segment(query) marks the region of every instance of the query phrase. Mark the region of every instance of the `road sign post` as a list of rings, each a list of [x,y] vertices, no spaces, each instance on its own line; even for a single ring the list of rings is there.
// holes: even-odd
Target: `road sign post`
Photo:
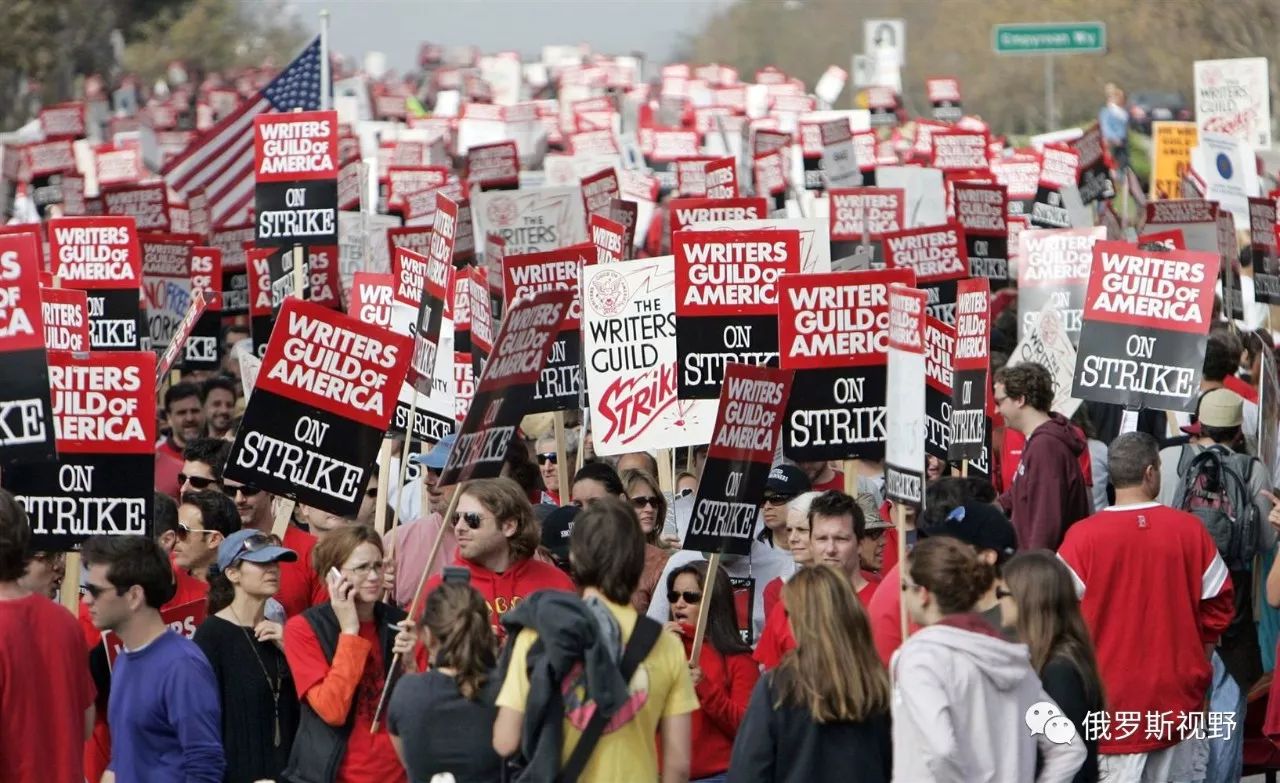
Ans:
[[[998,24],[993,27],[992,38],[993,52],[998,55],[1044,55],[1046,116],[1047,130],[1054,130],[1057,125],[1055,94],[1054,54],[1074,54],[1105,53],[1107,47],[1105,23],[1096,21],[1086,22],[1036,23],[1020,23]]]

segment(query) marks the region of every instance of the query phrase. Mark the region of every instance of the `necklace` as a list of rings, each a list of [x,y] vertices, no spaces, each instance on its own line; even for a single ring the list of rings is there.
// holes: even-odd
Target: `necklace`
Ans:
[[[274,747],[280,747],[282,740],[279,709],[279,701],[281,690],[281,679],[279,662],[275,664],[276,674],[274,678],[268,673],[267,668],[257,648],[257,642],[250,632],[247,626],[243,624],[232,605],[227,605],[236,621],[237,626],[241,629],[245,636],[253,653],[261,668],[272,694],[274,717],[274,734],[273,741]]]

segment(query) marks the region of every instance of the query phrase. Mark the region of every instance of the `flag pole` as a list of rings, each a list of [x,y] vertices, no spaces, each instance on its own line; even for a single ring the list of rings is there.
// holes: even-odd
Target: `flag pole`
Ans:
[[[329,54],[329,20],[330,14],[327,8],[320,11],[319,15],[321,21],[320,30],[320,110],[331,110],[331,96],[332,90]]]

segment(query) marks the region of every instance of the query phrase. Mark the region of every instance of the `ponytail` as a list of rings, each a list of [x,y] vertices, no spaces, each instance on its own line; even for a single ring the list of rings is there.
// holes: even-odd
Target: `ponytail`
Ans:
[[[979,599],[991,588],[996,576],[995,566],[982,560],[973,547],[957,539],[945,536],[938,536],[921,540],[911,552],[909,571],[912,581],[927,588],[937,599],[939,610],[945,615],[971,611]]]
[[[208,582],[209,588],[207,596],[207,614],[212,615],[231,605],[235,596],[235,588],[223,571],[211,565],[208,575]]]
[[[496,663],[494,634],[489,621],[490,613],[480,593],[468,585],[452,583],[443,583],[428,596],[419,627],[429,629],[437,644],[433,664],[437,667],[450,667],[456,670],[456,680],[461,694],[468,699],[475,700],[489,678],[490,672]]]

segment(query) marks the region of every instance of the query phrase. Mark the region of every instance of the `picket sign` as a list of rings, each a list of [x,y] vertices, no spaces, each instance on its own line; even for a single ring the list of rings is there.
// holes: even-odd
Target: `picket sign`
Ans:
[[[570,478],[567,468],[567,446],[565,422],[565,412],[561,410],[553,413],[554,430],[557,452],[557,470],[558,484],[557,491],[559,495],[560,505],[567,505],[570,497]]]
[[[282,542],[294,514],[296,503],[294,499],[277,497],[275,501],[275,516],[272,527],[272,535]],[[302,299],[305,285],[302,264],[302,245],[297,245],[293,250],[294,255],[292,280],[294,297]]]
[[[707,562],[707,573],[704,580],[703,599],[699,606],[699,611],[689,661],[694,662],[699,661],[709,615],[709,608],[718,570],[720,565],[720,551],[710,553]]]

